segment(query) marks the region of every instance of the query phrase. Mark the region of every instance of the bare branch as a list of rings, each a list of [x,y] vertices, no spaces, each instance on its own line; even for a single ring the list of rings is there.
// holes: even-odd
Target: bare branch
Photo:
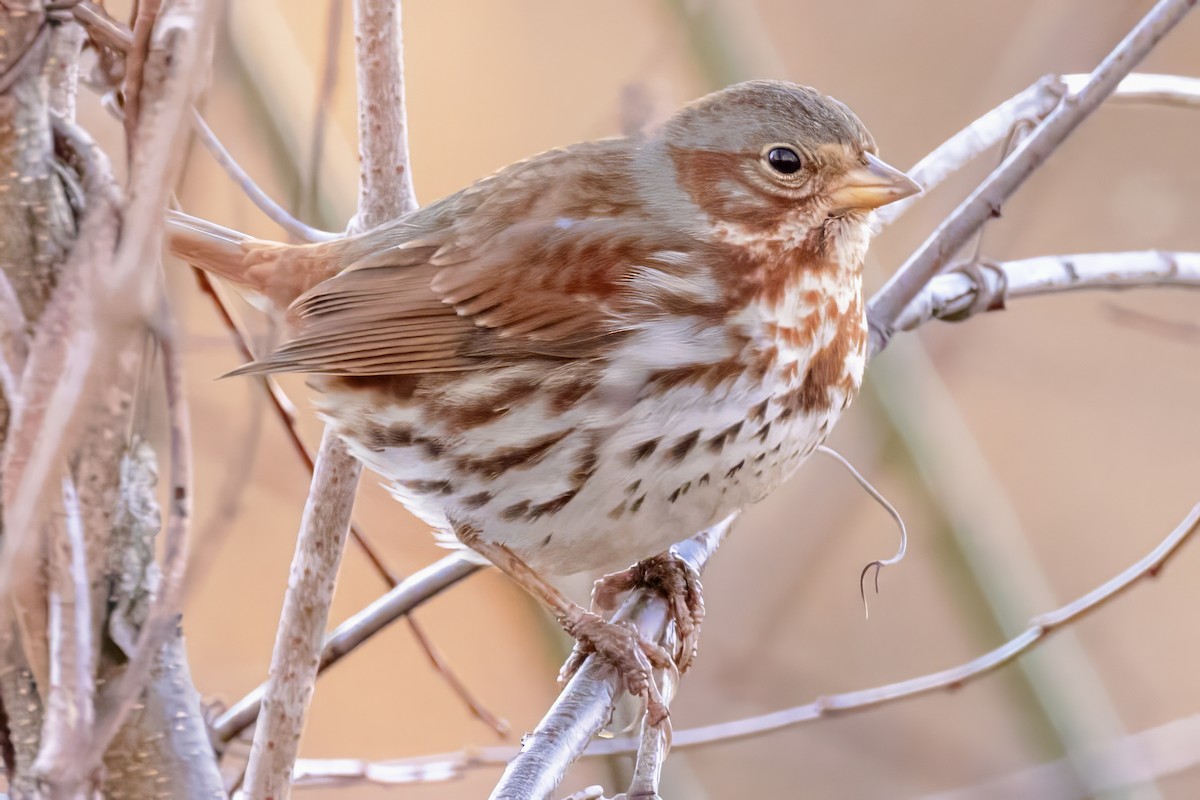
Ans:
[[[86,751],[95,717],[96,662],[97,648],[93,635],[89,580],[83,522],[74,482],[65,476],[62,482],[61,514],[48,525],[50,535],[49,644],[49,683],[43,691],[45,705],[41,740],[33,771],[45,783],[51,795],[67,797],[84,791],[90,778],[88,766],[81,757]]]
[[[317,456],[316,467],[297,542],[292,572],[272,658],[263,716],[256,728],[245,784],[250,796],[284,798],[289,795],[291,774],[319,666],[322,640],[361,468],[332,430],[326,430]],[[362,167],[358,211],[350,226],[350,232],[362,231],[417,208],[409,167],[404,101],[400,11],[398,0],[354,0],[356,61],[359,90],[359,136]],[[315,571],[326,570],[325,577],[297,572],[311,564]]]
[[[922,185],[924,192],[881,208],[876,213],[876,228],[880,229],[894,222],[922,197],[976,157],[1001,143],[1013,129],[1022,124],[1034,125],[1051,113],[1067,93],[1078,94],[1091,76],[1084,74],[1069,74],[1060,76],[1047,76],[980,117],[923,158],[908,171],[909,176]],[[1195,108],[1200,106],[1200,79],[1173,75],[1134,73],[1124,77],[1106,103],[1111,104],[1152,104]]]
[[[74,120],[75,116],[78,79],[79,73],[79,56],[85,37],[84,29],[80,25],[68,22],[63,24],[56,25],[51,29],[49,51],[45,69],[50,88],[49,107],[60,116],[68,120]]]
[[[356,73],[359,93],[358,120],[361,169],[358,211],[348,229],[353,233],[364,231],[415,210],[417,203],[412,181],[408,143],[402,48],[401,9],[399,0],[353,0],[356,49]]]
[[[250,797],[286,798],[289,793],[289,779],[316,679],[323,637],[343,551],[360,468],[332,429],[325,429],[292,563],[262,709],[255,732],[244,785]]]
[[[191,523],[192,495],[190,419],[180,363],[171,331],[166,329],[165,313],[159,331],[170,423],[170,484],[168,488],[168,517],[164,530],[162,580],[126,666],[117,678],[106,685],[99,704],[92,743],[84,762],[99,765],[110,743],[144,689],[159,652],[176,626],[187,563],[187,534]]]
[[[989,652],[965,664],[936,673],[875,688],[821,697],[812,703],[749,718],[674,732],[671,746],[679,748],[706,746],[758,736],[827,717],[865,710],[930,693],[955,690],[1007,664],[1041,644],[1051,634],[1073,624],[1118,597],[1143,580],[1158,577],[1166,565],[1200,529],[1200,507],[1199,503],[1165,539],[1143,558],[1088,593],[1054,611],[1033,618],[1025,631]],[[362,781],[389,785],[447,780],[461,776],[466,770],[509,763],[508,775],[519,759],[527,758],[525,751],[514,758],[511,747],[488,747],[444,755],[374,762],[332,759],[308,759],[297,764],[297,783],[307,785],[347,785]],[[583,755],[590,757],[638,753],[641,739],[623,737],[593,740]],[[591,720],[590,707],[579,710],[563,710],[565,714]],[[554,708],[560,707],[572,688],[570,683]],[[540,747],[533,738],[526,743],[526,751]],[[607,722],[607,705],[597,728]]]
[[[1141,73],[1134,73],[1124,77],[1111,97],[1109,103],[1137,105],[1150,104],[1194,108],[1200,108],[1200,78],[1165,74]],[[1079,93],[1087,82],[1090,76],[1086,74],[1068,74],[1061,77],[1070,93]]]
[[[1055,76],[1047,76],[980,117],[961,130],[915,164],[907,174],[923,186],[923,192],[883,207],[876,212],[876,227],[881,228],[895,221],[930,191],[979,155],[998,145],[1022,120],[1037,124],[1058,106],[1067,90],[1062,80]]]
[[[988,263],[951,270],[935,277],[896,319],[895,330],[909,331],[933,319],[959,321],[981,311],[1002,309],[1008,299],[1087,289],[1125,289],[1141,287],[1200,288],[1200,253],[1149,251],[1123,253],[1096,253],[1038,257],[1002,263]]]
[[[1194,0],[1160,0],[1099,65],[1079,92],[1067,95],[1062,102],[1013,152],[930,236],[871,300],[868,306],[871,329],[871,350],[876,353],[885,347],[894,329],[895,321],[905,307],[1003,203],[1050,155],[1062,141],[1114,91],[1119,83],[1194,5]]]
[[[549,796],[558,785],[568,767],[587,749],[589,741],[608,723],[613,702],[618,695],[616,673],[609,664],[593,655],[587,658],[534,731],[525,737],[522,750],[508,766],[491,796],[492,800],[536,800]],[[633,623],[641,636],[651,641],[660,641],[669,627],[667,603],[658,592],[640,590],[632,593],[613,617],[613,621]],[[675,546],[672,550],[698,573],[702,571],[730,529],[736,514],[724,521]]]

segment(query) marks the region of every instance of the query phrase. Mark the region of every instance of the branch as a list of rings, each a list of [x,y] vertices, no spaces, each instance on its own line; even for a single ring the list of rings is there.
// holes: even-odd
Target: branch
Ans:
[[[93,639],[91,603],[83,520],[74,481],[64,475],[60,503],[61,516],[48,524],[49,542],[49,684],[39,688],[44,698],[44,715],[41,740],[33,771],[45,783],[51,796],[69,796],[85,789],[90,771],[81,758],[87,749],[95,716],[96,656],[98,649]]]
[[[617,676],[610,665],[593,655],[587,658],[534,731],[525,737],[521,752],[509,764],[491,796],[492,800],[526,800],[548,797],[559,784],[566,770],[588,747],[589,742],[609,721],[613,703],[618,694]],[[613,617],[614,622],[631,622],[642,637],[652,641],[660,641],[667,629],[668,613],[666,600],[656,591],[640,590],[632,593]],[[672,550],[698,572],[702,571],[732,526],[735,515],[675,546]]]
[[[401,29],[401,10],[399,0],[355,0],[353,4],[356,48],[356,75],[359,89],[358,122],[361,167],[358,212],[349,227],[351,233],[362,232],[415,210],[418,206],[412,181],[408,143]]]
[[[265,695],[265,710],[256,729],[246,776],[246,790],[251,797],[287,798],[291,775],[319,666],[322,641],[361,467],[331,430],[325,430],[298,538]],[[359,208],[349,232],[359,232],[417,208],[409,168],[404,105],[400,13],[397,0],[355,0],[356,60],[359,89],[359,130],[361,167]]]
[[[869,302],[868,311],[871,333],[871,352],[876,353],[885,348],[894,330],[895,321],[905,307],[986,221],[996,214],[1003,203],[1050,155],[1083,120],[1090,116],[1115,89],[1120,82],[1194,5],[1194,0],[1160,0],[1099,65],[1079,91],[1066,96],[1056,109],[1023,140],[1004,161],[930,236]]]
[[[1047,76],[975,120],[922,159],[908,171],[908,175],[923,186],[924,192],[883,207],[876,212],[876,228],[881,229],[895,221],[922,197],[976,157],[999,144],[1020,124],[1034,125],[1046,118],[1068,93],[1077,94],[1086,84],[1090,76],[1086,74],[1070,74],[1059,76]],[[1146,105],[1151,104],[1193,108],[1200,108],[1200,79],[1174,75],[1135,73],[1124,77],[1108,100],[1108,104]]]
[[[1143,287],[1200,288],[1200,253],[1151,251],[1121,253],[1097,253],[1039,257],[1001,263],[990,262],[971,267],[961,267],[936,276],[900,314],[893,327],[900,331],[909,331],[933,319],[960,321],[980,312],[1003,309],[1007,300],[1076,290],[1099,289],[1113,290]]]
[[[188,546],[187,538],[192,513],[192,457],[189,410],[177,350],[172,331],[166,330],[165,313],[159,334],[170,427],[170,476],[168,496],[168,518],[164,528],[162,576],[156,596],[144,621],[129,660],[121,674],[106,685],[98,707],[91,745],[83,761],[90,766],[99,767],[110,744],[144,689],[153,666],[169,636],[176,629],[186,569]]]
[[[1158,577],[1166,565],[1200,529],[1200,507],[1199,503],[1165,539],[1143,558],[1088,593],[1054,611],[1033,618],[1025,631],[989,652],[965,664],[909,680],[870,689],[825,696],[805,705],[744,719],[677,731],[672,738],[673,748],[699,747],[754,737],[828,717],[865,710],[939,691],[953,691],[1003,666],[1038,646],[1055,632],[1079,621],[1146,579]],[[297,764],[297,785],[348,785],[365,782],[391,785],[446,780],[461,776],[466,770],[506,763],[514,754],[510,747],[490,747],[443,755],[375,762],[340,759],[307,759]],[[583,755],[590,757],[622,755],[639,752],[641,739],[623,737],[592,741]],[[575,724],[590,723],[590,700],[586,709],[564,712],[563,719],[575,719]],[[542,747],[533,737],[510,764],[506,777],[520,759],[529,758],[528,751]],[[554,708],[560,707],[572,688],[570,683]],[[607,722],[607,705],[598,726]],[[545,795],[512,795],[538,798]]]

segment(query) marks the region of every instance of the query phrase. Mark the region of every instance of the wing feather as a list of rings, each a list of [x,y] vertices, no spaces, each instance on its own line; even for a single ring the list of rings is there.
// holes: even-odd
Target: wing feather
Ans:
[[[676,272],[685,269],[695,241],[649,219],[633,197],[613,197],[621,191],[633,192],[633,180],[613,179],[628,168],[628,149],[591,143],[585,157],[571,158],[571,151],[557,151],[518,165],[463,192],[422,210],[403,223],[412,240],[399,242],[396,231],[381,231],[378,252],[357,240],[352,250],[358,260],[296,299],[287,316],[294,336],[272,354],[232,374],[297,371],[339,375],[398,375],[478,369],[502,359],[595,357],[631,328],[628,309],[645,308],[636,277],[660,262]],[[602,205],[610,216],[590,216],[580,211]]]

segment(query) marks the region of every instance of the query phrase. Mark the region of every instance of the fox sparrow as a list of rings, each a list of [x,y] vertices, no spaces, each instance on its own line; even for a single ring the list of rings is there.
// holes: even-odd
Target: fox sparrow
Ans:
[[[389,480],[397,499],[449,541],[467,545],[503,569],[548,606],[580,644],[577,654],[595,649],[615,661],[631,691],[647,698],[653,722],[665,717],[647,670],[666,663],[666,653],[565,599],[542,576],[637,566],[600,581],[594,600],[609,608],[620,591],[649,582],[669,595],[681,644],[675,659],[683,669],[692,659],[702,607],[696,575],[664,552],[673,544],[768,494],[826,437],[859,388],[865,360],[866,322],[860,283],[872,209],[920,191],[912,179],[880,160],[866,127],[841,103],[806,87],[760,80],[733,86],[690,103],[647,135],[588,142],[532,156],[420,210],[359,235],[305,246],[252,240],[198,221],[177,225],[171,240],[176,254],[287,310],[291,336],[279,349],[237,373],[311,372],[320,411],[359,459]]]

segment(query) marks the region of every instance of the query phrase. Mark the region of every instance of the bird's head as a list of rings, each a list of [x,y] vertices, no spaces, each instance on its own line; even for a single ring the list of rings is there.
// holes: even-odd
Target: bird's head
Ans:
[[[901,171],[879,159],[873,138],[855,114],[840,102],[807,87],[779,81],[754,81],[731,86],[684,106],[656,132],[682,191],[729,240],[777,242],[828,249],[840,232],[865,228],[869,211],[921,191],[920,186]]]

